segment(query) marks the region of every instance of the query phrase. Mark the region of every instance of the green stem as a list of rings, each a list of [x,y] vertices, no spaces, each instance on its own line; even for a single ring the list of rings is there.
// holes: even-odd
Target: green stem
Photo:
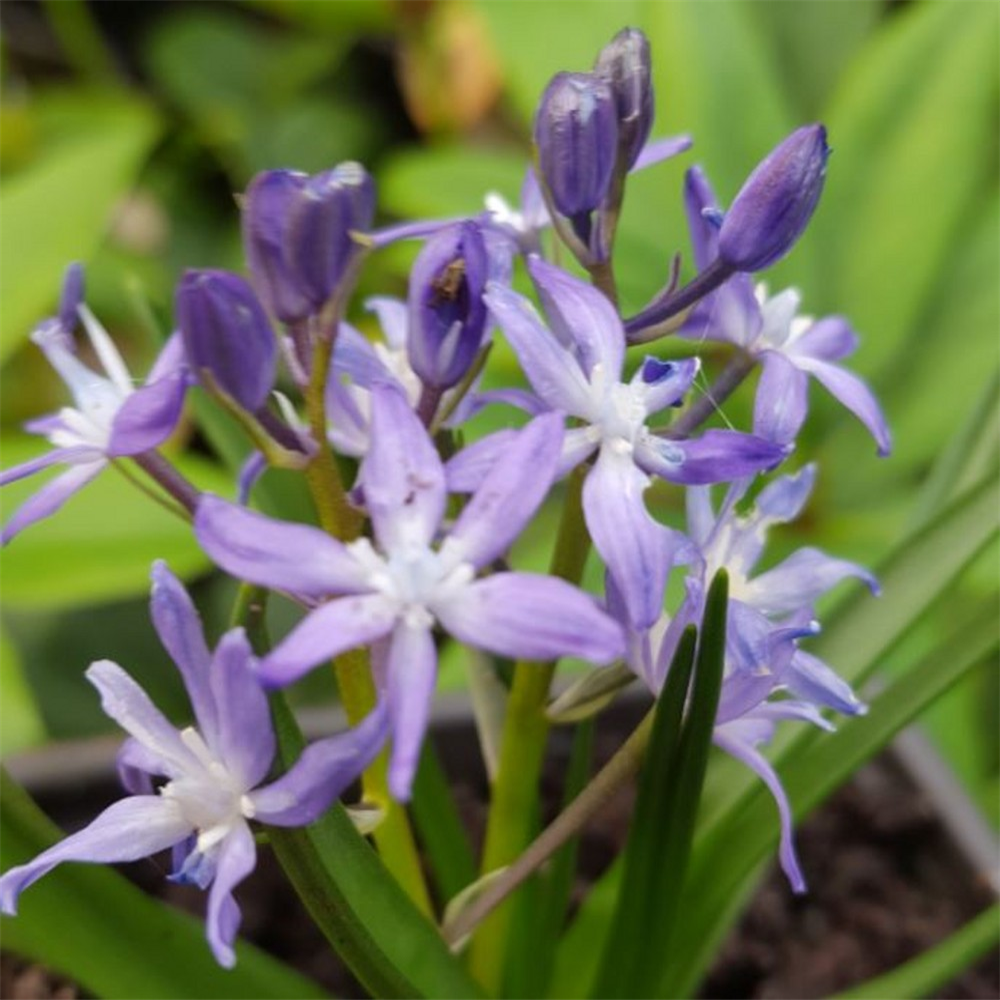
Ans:
[[[544,712],[556,663],[520,661],[516,665],[503,730],[497,774],[494,783],[481,871],[485,874],[511,863],[531,839],[534,810],[550,724]],[[558,536],[551,564],[551,574],[573,583],[580,582],[590,546],[582,509],[582,488],[587,469],[580,466],[570,477]],[[513,902],[508,900],[485,921],[473,941],[471,955],[472,971],[491,993],[498,989],[503,969],[504,955]]]
[[[129,468],[121,460],[113,460],[111,464],[125,479],[164,509],[189,524],[191,519],[188,511],[179,504],[157,492],[133,474]]]

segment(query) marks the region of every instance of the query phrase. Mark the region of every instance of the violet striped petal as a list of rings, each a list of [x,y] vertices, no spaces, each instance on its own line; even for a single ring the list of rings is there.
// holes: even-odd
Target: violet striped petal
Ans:
[[[447,631],[464,643],[502,656],[543,661],[556,659],[562,656],[575,656],[597,663],[606,663],[624,654],[624,637],[620,626],[603,611],[590,596],[557,578],[525,573],[500,573],[468,585],[433,610]]]
[[[187,375],[182,371],[177,371],[155,382],[150,383],[138,389],[127,397],[114,417],[106,454],[112,457],[136,455],[155,448],[170,436],[179,421],[187,387]]]
[[[693,252],[693,260],[699,272],[704,270],[718,257],[718,232],[721,216],[718,200],[705,173],[701,167],[696,165],[688,169],[685,174],[684,191],[684,204]]]
[[[494,282],[489,282],[484,299],[517,355],[527,378],[536,393],[549,407],[574,416],[586,417],[592,408],[590,387],[576,358],[545,326],[528,300],[512,290]]]
[[[103,456],[101,450],[83,445],[53,449],[25,462],[0,471],[0,486],[4,486],[35,474],[56,464],[86,464],[93,461],[103,461]]]
[[[151,618],[162,645],[179,670],[193,708],[198,728],[209,745],[216,745],[219,733],[218,704],[211,691],[210,682],[211,654],[206,644],[201,619],[186,590],[162,560],[157,560],[152,567],[152,586],[150,602]]]
[[[594,425],[588,425],[580,427],[572,427],[564,433],[562,451],[556,473],[556,480],[560,479],[567,475],[596,451],[600,444],[601,436],[600,428]]]
[[[479,488],[502,455],[516,440],[518,432],[512,429],[504,429],[488,435],[470,445],[466,445],[446,463],[445,470],[448,491],[454,493],[472,493]]]
[[[86,827],[44,851],[30,862],[10,869],[0,879],[0,911],[9,915],[16,914],[18,898],[22,891],[61,863],[68,861],[111,863],[134,861],[154,854],[186,838],[192,831],[192,826],[183,816],[177,802],[157,795],[143,795],[126,798],[111,805]]]
[[[397,801],[408,802],[429,717],[437,675],[437,654],[430,628],[417,624],[411,625],[402,620],[393,632],[388,655],[388,707],[391,723],[393,744],[388,779],[390,792]]]
[[[440,525],[445,509],[446,493],[444,468],[432,440],[398,387],[384,382],[372,388],[371,443],[360,474],[366,506],[372,520],[375,536],[384,552],[408,545],[425,546],[432,540]]]
[[[638,155],[630,171],[632,173],[664,161],[686,151],[692,147],[693,139],[688,135],[682,135],[666,137],[649,141]]]
[[[195,515],[194,530],[200,545],[219,566],[238,579],[307,596],[318,597],[367,589],[366,575],[345,546],[317,528],[280,521],[210,495],[203,495]]]
[[[616,381],[620,379],[625,352],[625,334],[618,313],[604,294],[558,267],[532,255],[528,260],[528,268],[553,332],[561,342],[575,345],[585,374],[589,377],[594,368],[600,365],[607,380]]]
[[[765,351],[761,357],[762,371],[755,398],[753,428],[755,433],[768,440],[780,444],[790,444],[794,441],[806,418],[808,402],[807,396],[808,378],[792,361],[777,351]]]
[[[647,356],[631,380],[631,386],[639,390],[647,415],[652,415],[670,406],[678,405],[699,371],[701,364],[699,358],[689,358],[672,361],[663,361],[651,356]]]
[[[0,545],[6,545],[20,532],[31,525],[50,516],[60,509],[67,500],[94,478],[103,470],[107,462],[102,458],[96,461],[77,464],[48,483],[21,505],[11,517],[0,533]]]
[[[859,377],[837,365],[809,357],[796,356],[795,363],[802,369],[810,373],[844,406],[857,417],[868,430],[876,442],[879,456],[885,458],[892,450],[891,435],[880,406],[870,389]]]
[[[774,568],[748,582],[743,589],[742,595],[744,600],[762,612],[769,613],[791,612],[811,604],[841,581],[852,577],[862,580],[876,595],[880,592],[878,582],[870,572],[856,563],[831,557],[812,546],[798,550]]]
[[[816,463],[810,463],[796,473],[778,478],[763,489],[754,502],[758,516],[770,522],[785,523],[792,521],[800,514],[814,487],[817,470]]]
[[[736,480],[753,473],[772,468],[786,457],[790,449],[757,436],[733,431],[712,429],[695,439],[683,440],[661,439],[648,434],[636,445],[635,458],[638,465],[646,471],[670,481],[690,485],[702,485]]]
[[[595,547],[606,564],[623,598],[633,625],[637,628],[649,628],[662,612],[665,584],[672,563],[673,549],[671,531],[654,520],[646,509],[643,495],[649,483],[648,479],[635,465],[630,456],[617,454],[611,447],[604,447],[584,483],[582,500],[585,519]]]
[[[116,771],[123,787],[130,795],[152,795],[155,791],[153,777],[168,777],[169,768],[165,768],[159,756],[132,737],[127,737],[121,745],[116,755]]]
[[[356,726],[334,736],[319,740],[308,745],[291,768],[276,781],[250,793],[255,818],[270,825],[283,826],[304,826],[316,820],[368,766],[384,744],[388,735],[388,717],[384,704],[380,703]]]
[[[350,649],[370,643],[388,633],[398,617],[398,609],[379,593],[338,598],[311,611],[296,628],[261,661],[259,671],[262,682],[269,687],[280,687],[291,683],[322,662]]]
[[[233,945],[241,920],[241,911],[233,896],[233,889],[253,871],[256,863],[256,849],[254,837],[247,823],[237,822],[219,846],[214,878],[209,893],[206,914],[206,936],[214,956],[220,965],[231,969],[237,962]]]
[[[406,347],[408,331],[408,307],[405,301],[386,296],[374,296],[365,300],[364,306],[367,311],[375,314],[387,343],[394,350],[400,350]],[[441,229],[446,224],[442,222]]]
[[[790,355],[807,356],[827,362],[836,362],[853,353],[859,345],[859,338],[845,317],[835,315],[822,318],[815,322],[799,337],[789,342],[786,349]]]
[[[146,378],[146,384],[150,385],[182,370],[188,380],[192,381],[193,377],[189,371],[181,331],[175,330],[166,340]]]
[[[867,706],[858,699],[851,687],[822,660],[803,650],[797,649],[783,675],[783,681],[793,694],[832,709],[846,715],[859,715],[867,713]]]
[[[341,323],[335,343],[333,357],[328,382],[327,393],[330,393],[332,384],[339,383],[341,378],[346,376],[355,384],[364,388],[369,388],[375,383],[381,381],[393,381],[394,377],[376,353],[371,342],[355,328],[346,323]]]
[[[211,691],[218,713],[218,739],[214,748],[227,768],[245,788],[253,788],[265,777],[273,761],[276,749],[275,738],[267,698],[255,673],[256,659],[242,627],[226,632],[216,647],[212,661],[210,677]]]
[[[458,543],[463,558],[477,567],[485,566],[506,551],[543,502],[554,480],[563,440],[563,417],[556,413],[550,413],[536,418],[520,431],[489,472],[460,515],[449,537],[449,544]]]

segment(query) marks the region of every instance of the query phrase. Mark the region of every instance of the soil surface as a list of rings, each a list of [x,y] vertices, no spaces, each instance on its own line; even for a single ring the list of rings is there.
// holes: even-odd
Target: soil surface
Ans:
[[[891,969],[942,938],[990,904],[991,892],[967,867],[926,801],[887,754],[867,767],[797,831],[799,854],[810,881],[810,895],[794,897],[779,870],[772,871],[722,951],[703,988],[702,998],[820,998]],[[238,893],[244,913],[243,935],[317,980],[339,997],[361,997],[365,995],[330,950],[297,901],[269,852],[262,851],[258,870]],[[469,729],[444,726],[436,739],[453,781],[459,806],[475,838],[481,838],[485,812],[486,780],[482,773],[469,773],[467,762],[479,760]],[[633,799],[632,789],[623,789],[587,830],[582,842],[576,900],[611,861],[624,842]],[[0,999],[71,998],[88,995],[70,982],[6,954],[0,963]],[[65,829],[79,828],[119,794],[113,785],[107,783],[44,799],[41,804]],[[165,865],[152,859],[121,869],[145,888],[194,913],[202,913],[203,893],[164,881]],[[1000,963],[995,953],[939,992],[939,998],[1000,998]],[[554,732],[543,790],[548,813],[557,809],[569,746],[568,733]],[[596,740],[596,759],[605,760],[621,742],[621,724],[601,725]],[[615,713],[624,725],[635,720],[632,712]]]

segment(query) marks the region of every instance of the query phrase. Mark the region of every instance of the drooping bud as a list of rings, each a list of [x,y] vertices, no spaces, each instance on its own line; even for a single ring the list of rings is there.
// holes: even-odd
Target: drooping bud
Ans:
[[[189,270],[183,276],[176,294],[176,313],[187,359],[193,371],[200,377],[206,370],[216,385],[247,411],[254,412],[262,407],[274,383],[276,372],[277,344],[266,315],[249,284],[240,276],[221,270]]]
[[[803,232],[814,211],[822,191],[829,152],[824,125],[814,124],[797,129],[777,146],[754,170],[744,184],[724,218],[719,235],[719,259],[733,271],[752,272],[764,269],[785,255]]]
[[[545,90],[535,118],[534,134],[541,174],[558,211],[572,221],[595,210],[608,190],[616,160],[618,133],[616,102],[609,83],[592,73],[563,73],[556,74]]]
[[[614,98],[617,113],[618,141],[625,170],[631,168],[645,145],[651,130],[654,114],[654,95],[651,78],[651,65],[649,43],[643,31],[633,28],[623,28],[602,51],[595,62],[594,73],[609,84]]]
[[[334,293],[359,247],[350,233],[370,230],[374,214],[374,183],[362,165],[350,161],[312,177],[294,171],[280,170],[257,174],[247,191],[242,222],[246,255],[258,291],[273,314],[284,322],[293,323],[319,311]]]
[[[79,306],[84,302],[84,274],[82,264],[75,262],[67,266],[64,275],[59,304],[58,317],[60,325],[65,333],[70,334],[76,326]]]
[[[416,259],[411,272],[408,304],[409,322],[408,355],[413,369],[425,385],[441,391],[457,384],[468,370],[478,352],[486,326],[487,312],[482,296],[488,276],[489,262],[483,236],[478,226],[471,222],[464,222],[442,230],[430,239]]]

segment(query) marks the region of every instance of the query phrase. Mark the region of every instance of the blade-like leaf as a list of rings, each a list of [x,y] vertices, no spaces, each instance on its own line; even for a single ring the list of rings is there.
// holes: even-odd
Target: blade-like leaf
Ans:
[[[46,735],[45,727],[35,698],[24,673],[18,651],[0,623],[0,690],[2,694],[0,701],[0,757],[43,742]]]

